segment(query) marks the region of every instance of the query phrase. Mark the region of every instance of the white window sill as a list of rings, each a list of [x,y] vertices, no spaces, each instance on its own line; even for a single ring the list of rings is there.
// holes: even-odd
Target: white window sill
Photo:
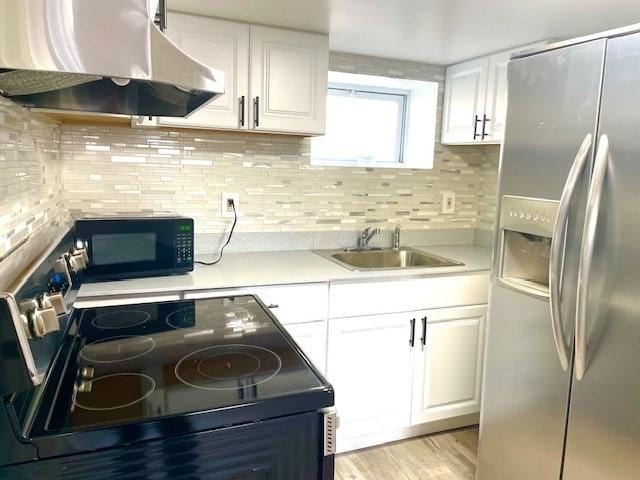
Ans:
[[[346,160],[342,161],[338,160],[333,160],[313,159],[312,157],[310,162],[312,166],[343,167],[381,169],[406,169],[426,170],[434,168],[430,165],[414,165],[402,163],[378,163],[362,162]]]

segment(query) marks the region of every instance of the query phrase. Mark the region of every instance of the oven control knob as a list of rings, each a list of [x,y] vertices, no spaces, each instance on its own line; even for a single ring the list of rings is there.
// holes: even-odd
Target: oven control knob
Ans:
[[[20,314],[20,318],[23,323],[24,330],[28,339],[32,339],[33,337],[32,332],[31,334],[30,322],[27,314]]]
[[[32,310],[26,314],[27,324],[32,338],[41,338],[45,335],[45,331],[44,320],[42,316],[37,314],[37,310]]]
[[[69,261],[72,269],[76,274],[87,268],[87,264],[82,253],[75,253],[70,256]]]
[[[58,283],[66,283],[66,287],[61,285],[61,288],[70,288],[72,281],[67,262],[66,258],[66,254],[56,260],[54,266],[54,270],[58,275],[62,275],[64,278],[64,282],[58,281]]]
[[[83,259],[87,265],[89,263],[89,259],[87,250],[85,247],[81,247],[73,250],[72,255],[82,255]]]
[[[60,292],[49,294],[44,294],[42,300],[42,306],[46,308],[51,307],[53,308],[57,315],[62,315],[67,313],[67,309],[63,294]]]
[[[39,338],[53,332],[60,330],[60,325],[56,311],[53,307],[47,307],[43,308],[37,308],[33,313],[33,322],[34,332]]]
[[[78,392],[88,393],[92,391],[92,381],[81,381],[78,386],[77,389]]]

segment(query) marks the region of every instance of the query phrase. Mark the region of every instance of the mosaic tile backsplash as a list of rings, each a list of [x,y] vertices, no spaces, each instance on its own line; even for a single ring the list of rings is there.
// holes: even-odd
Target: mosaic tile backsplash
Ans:
[[[238,232],[300,232],[353,231],[371,224],[390,230],[396,223],[409,230],[492,229],[495,212],[495,191],[499,148],[495,146],[448,147],[437,143],[434,169],[428,170],[378,169],[311,166],[309,157],[310,140],[294,136],[170,129],[147,130],[95,124],[58,124],[38,114],[34,114],[0,98],[0,257],[45,224],[67,222],[67,210],[78,215],[125,211],[171,211],[195,217],[198,234],[218,234],[229,228],[229,219],[220,217],[220,193],[237,192],[240,197]],[[339,53],[332,53],[331,69],[335,70],[434,81],[439,83],[439,111],[442,106],[444,67]],[[447,215],[441,213],[442,191],[456,191],[456,213]]]
[[[229,226],[229,219],[220,217],[220,196],[222,192],[238,192],[240,219],[237,229],[246,232],[350,230],[373,224],[391,228],[397,223],[407,228],[475,228],[478,224],[478,213],[482,194],[485,154],[476,147],[450,149],[438,146],[434,170],[395,170],[311,166],[309,160],[309,141],[298,137],[245,134],[200,132],[191,130],[134,130],[127,128],[64,125],[61,132],[61,143],[66,204],[73,214],[91,214],[113,211],[175,211],[195,218],[199,232],[219,232]],[[440,215],[442,191],[456,191],[456,214]]]
[[[62,223],[66,220],[62,199],[61,166],[59,147],[60,130],[58,124],[41,115],[34,114],[0,97],[0,260],[30,237],[40,232],[43,228]]]

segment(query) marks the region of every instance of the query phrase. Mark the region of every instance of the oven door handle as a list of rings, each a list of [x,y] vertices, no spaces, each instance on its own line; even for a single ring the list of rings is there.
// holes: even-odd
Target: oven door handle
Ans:
[[[570,206],[576,191],[581,176],[587,164],[592,144],[592,136],[589,132],[585,137],[577,153],[570,171],[562,193],[553,233],[549,261],[549,302],[550,306],[552,330],[556,349],[563,372],[569,369],[569,348],[565,339],[561,316],[561,295],[562,271],[564,263],[565,249],[566,244],[565,240],[568,222]]]

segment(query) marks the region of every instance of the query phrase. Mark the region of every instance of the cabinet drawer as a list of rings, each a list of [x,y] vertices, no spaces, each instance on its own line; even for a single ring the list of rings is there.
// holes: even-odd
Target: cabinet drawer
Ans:
[[[374,314],[389,313],[467,305],[486,304],[488,300],[489,272],[485,273],[390,281],[331,284],[331,290],[329,312],[330,318],[335,318]]]
[[[271,310],[281,323],[286,324],[308,322],[327,319],[328,309],[328,283],[323,283],[310,284],[281,285],[273,286],[258,286],[229,289],[220,289],[185,293],[185,299],[207,298],[234,295],[251,294],[259,297]]]

